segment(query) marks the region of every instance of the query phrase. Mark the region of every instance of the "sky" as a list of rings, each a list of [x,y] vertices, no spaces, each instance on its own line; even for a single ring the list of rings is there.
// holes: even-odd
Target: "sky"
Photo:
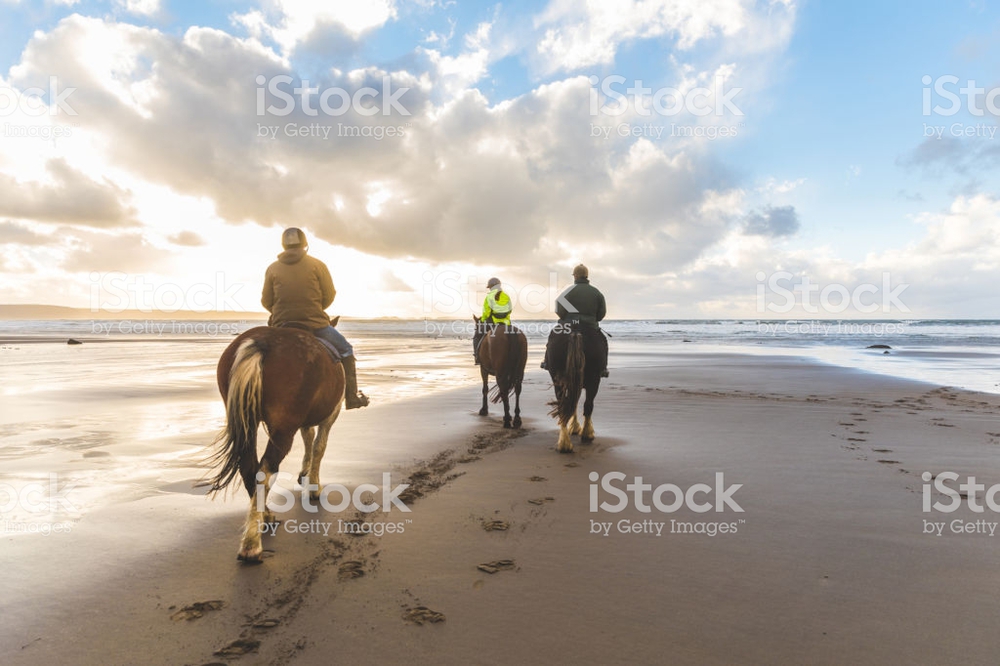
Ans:
[[[501,278],[521,318],[548,318],[576,263],[584,262],[607,299],[611,318],[997,318],[1000,275],[1000,38],[1000,10],[986,0],[939,2],[776,0],[558,0],[487,3],[428,0],[326,1],[0,0],[0,303],[65,305],[70,307],[258,311],[263,272],[279,253],[281,229],[296,225],[307,233],[311,254],[328,263],[339,293],[331,312],[348,316],[466,317],[477,309],[490,276]]]

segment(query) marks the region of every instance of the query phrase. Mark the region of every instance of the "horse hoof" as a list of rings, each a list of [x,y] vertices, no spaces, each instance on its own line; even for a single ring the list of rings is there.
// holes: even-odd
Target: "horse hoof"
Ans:
[[[591,443],[596,439],[592,436],[588,437],[589,436],[581,436],[581,443],[587,443],[587,444]]]
[[[561,446],[557,446],[557,452],[562,453],[573,453],[574,451],[572,446],[571,445],[567,447]]]
[[[483,408],[479,411],[479,415],[482,416],[487,416],[488,414],[488,410],[487,408]]]
[[[522,422],[520,418],[515,418],[513,422],[513,426],[516,430],[517,429],[521,428]]]
[[[313,492],[309,492],[310,500],[313,502],[318,502],[320,499],[320,493],[317,491]]]
[[[503,424],[503,428],[506,429],[510,429],[512,426],[510,421],[506,420],[505,420]]]
[[[256,547],[254,548],[245,548],[240,550],[238,554],[237,559],[245,564],[258,564],[262,562],[262,547]]]

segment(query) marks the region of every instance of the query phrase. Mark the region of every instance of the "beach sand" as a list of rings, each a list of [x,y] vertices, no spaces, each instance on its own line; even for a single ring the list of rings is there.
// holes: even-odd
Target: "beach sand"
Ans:
[[[269,556],[258,566],[242,566],[234,559],[246,496],[210,502],[184,481],[89,513],[68,535],[3,537],[0,563],[6,573],[0,663],[148,664],[503,663],[995,663],[1000,644],[995,624],[1000,602],[995,535],[951,533],[952,520],[994,522],[992,512],[922,513],[922,473],[952,471],[989,485],[1000,482],[1000,397],[894,379],[783,356],[684,353],[633,356],[602,385],[594,417],[598,440],[569,454],[555,453],[556,425],[546,414],[550,391],[545,373],[530,370],[522,399],[525,428],[504,431],[495,405],[489,418],[478,418],[479,388],[472,385],[345,414],[334,429],[323,467],[322,483],[376,481],[385,470],[419,490],[409,512],[375,513],[366,522],[402,522],[403,533],[361,536],[332,533],[351,515],[309,514],[297,506],[264,544]],[[620,513],[589,511],[590,477],[613,472],[686,488],[723,475],[742,511],[642,513],[633,505]],[[728,534],[671,533],[672,522],[734,524]],[[316,520],[333,523],[330,535],[290,533],[283,526]],[[925,519],[946,523],[942,537],[923,533]],[[282,469],[296,472],[302,448],[298,441]],[[621,520],[654,533],[621,533]],[[611,523],[608,536],[593,533],[593,521]]]

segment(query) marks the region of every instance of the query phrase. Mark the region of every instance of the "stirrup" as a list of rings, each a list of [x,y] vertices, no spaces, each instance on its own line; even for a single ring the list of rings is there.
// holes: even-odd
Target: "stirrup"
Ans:
[[[609,376],[609,370],[606,368],[602,370],[601,375],[602,378],[608,378]]]
[[[548,369],[548,365],[546,361],[544,361],[540,364],[540,368],[543,369]]]

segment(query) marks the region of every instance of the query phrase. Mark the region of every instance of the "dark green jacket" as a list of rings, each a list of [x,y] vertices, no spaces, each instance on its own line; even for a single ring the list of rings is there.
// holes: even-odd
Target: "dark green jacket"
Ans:
[[[604,295],[596,288],[590,284],[587,278],[575,279],[574,285],[566,290],[556,301],[556,311],[561,323],[576,323],[598,329],[598,324],[606,315],[606,304]],[[576,309],[576,313],[567,307],[567,303]]]
[[[269,325],[278,326],[291,322],[307,324],[312,330],[329,326],[329,318],[325,311],[333,302],[336,292],[329,271],[323,262],[310,256],[302,248],[293,248],[278,254],[278,260],[269,266],[266,272],[261,303],[270,314]]]

